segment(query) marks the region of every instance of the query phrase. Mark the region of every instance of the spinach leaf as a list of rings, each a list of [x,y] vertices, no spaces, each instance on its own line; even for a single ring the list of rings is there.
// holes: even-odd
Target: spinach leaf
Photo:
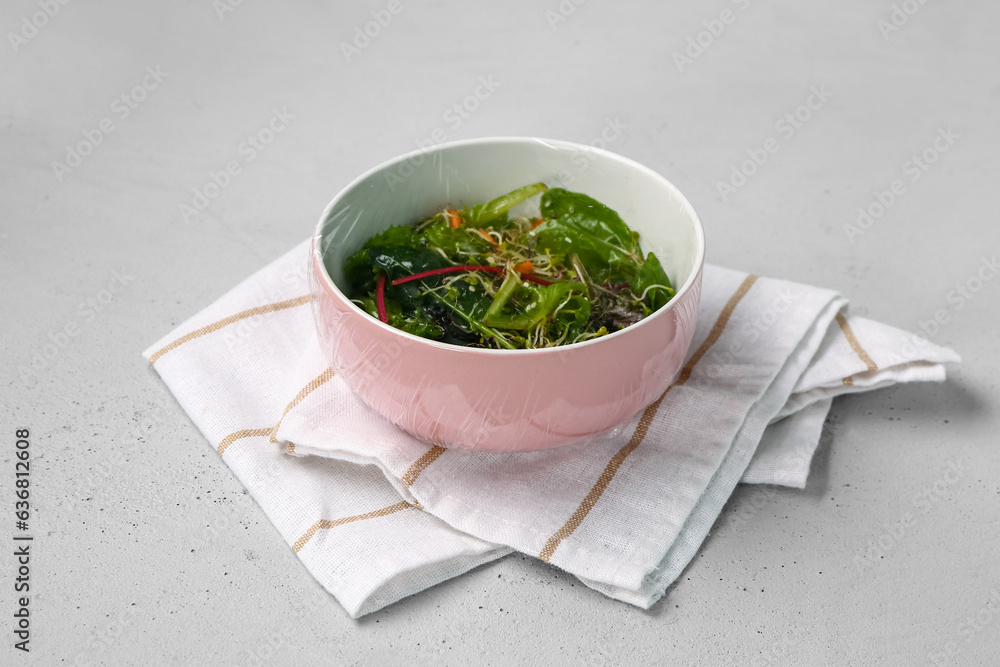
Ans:
[[[373,293],[377,277],[382,272],[386,273],[389,281],[419,272],[443,267],[450,264],[440,254],[417,245],[367,245],[346,260],[344,271],[349,293]],[[387,286],[387,291],[406,304],[410,302],[415,291],[419,291],[415,285],[408,289],[402,289],[411,284],[407,283],[401,286],[391,287]]]
[[[632,232],[616,212],[584,194],[570,192],[560,188],[552,188],[542,195],[540,210],[546,221],[534,231],[539,247],[560,253],[576,253],[585,266],[592,279],[598,283],[609,283],[631,282],[642,259],[637,233]]]
[[[375,268],[384,270],[390,281],[416,273],[445,267],[450,265],[446,259],[434,251],[418,246],[371,246],[369,250],[371,263]]]
[[[391,227],[375,235],[366,242],[359,251],[350,256],[345,263],[344,271],[349,293],[365,293],[370,292],[374,289],[377,273],[374,269],[373,258],[380,252],[401,252],[390,250],[394,248],[420,248],[412,225],[401,225]]]
[[[648,306],[651,311],[655,311],[667,303],[676,293],[664,269],[655,254],[650,252],[640,268],[632,287],[634,293],[641,296],[645,293],[643,300]]]

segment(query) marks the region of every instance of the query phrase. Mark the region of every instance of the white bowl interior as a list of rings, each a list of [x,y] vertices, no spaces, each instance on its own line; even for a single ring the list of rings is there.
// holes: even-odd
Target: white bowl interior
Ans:
[[[679,292],[689,286],[704,256],[704,236],[695,211],[679,191],[663,177],[641,165],[613,153],[563,141],[513,137],[473,140],[444,144],[424,152],[412,153],[374,168],[346,187],[327,209],[319,228],[318,250],[322,252],[327,271],[336,286],[344,293],[343,262],[373,235],[393,225],[408,224],[441,210],[445,204],[455,208],[483,203],[519,187],[539,181],[589,195],[618,212],[631,228],[639,233],[643,252],[655,252]],[[526,205],[537,211],[537,202]]]

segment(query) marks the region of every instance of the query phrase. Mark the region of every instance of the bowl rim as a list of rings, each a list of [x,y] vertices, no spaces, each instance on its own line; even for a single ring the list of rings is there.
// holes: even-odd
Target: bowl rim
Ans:
[[[369,319],[374,324],[408,341],[455,353],[500,355],[504,356],[558,354],[607,343],[671,312],[687,292],[693,290],[703,269],[706,249],[703,225],[694,207],[677,186],[656,171],[636,161],[603,148],[564,140],[512,135],[473,138],[444,142],[413,150],[389,159],[363,172],[341,188],[324,209],[313,233],[310,257],[313,273],[317,263],[326,288],[330,289],[357,313]],[[546,348],[508,350],[504,349],[476,348],[444,343],[405,332],[370,316],[347,296],[331,278],[318,243],[322,229],[330,214],[346,193],[371,176],[414,158],[457,147],[499,144],[518,144],[531,142],[600,154],[651,176],[665,186],[684,207],[694,226],[696,245],[694,266],[687,279],[667,304],[651,315],[630,326],[603,336],[576,343]]]

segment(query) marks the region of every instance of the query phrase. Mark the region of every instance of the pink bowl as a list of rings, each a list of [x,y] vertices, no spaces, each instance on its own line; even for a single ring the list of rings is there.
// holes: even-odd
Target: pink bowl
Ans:
[[[420,439],[443,446],[494,452],[534,451],[579,442],[618,426],[657,399],[677,376],[690,345],[697,318],[704,257],[704,236],[700,221],[690,204],[672,184],[645,166],[609,152],[566,142],[532,138],[502,137],[448,143],[395,158],[358,177],[335,197],[321,217],[314,236],[311,269],[314,311],[320,343],[334,369],[369,407]],[[616,210],[641,237],[643,250],[656,252],[679,292],[668,305],[639,323],[604,337],[563,347],[534,350],[484,350],[444,344],[407,334],[376,320],[352,303],[340,288],[343,262],[374,234],[390,226],[409,223],[439,210],[445,202],[457,207],[488,201],[497,195],[536,181],[585,193]]]

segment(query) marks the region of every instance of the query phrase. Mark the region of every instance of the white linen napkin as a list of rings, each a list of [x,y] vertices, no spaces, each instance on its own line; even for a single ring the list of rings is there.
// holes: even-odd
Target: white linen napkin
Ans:
[[[691,560],[738,482],[803,486],[833,396],[908,381],[942,381],[945,364],[960,361],[953,352],[886,325],[846,314],[846,300],[829,290],[706,266],[698,326],[683,372],[663,397],[629,422],[586,443],[543,452],[498,455],[444,449],[422,443],[367,408],[328,367],[315,336],[307,277],[309,243],[303,243],[255,274],[144,352],[184,409],[261,506],[308,569],[355,618],[515,550],[549,561],[605,594],[648,609]]]

